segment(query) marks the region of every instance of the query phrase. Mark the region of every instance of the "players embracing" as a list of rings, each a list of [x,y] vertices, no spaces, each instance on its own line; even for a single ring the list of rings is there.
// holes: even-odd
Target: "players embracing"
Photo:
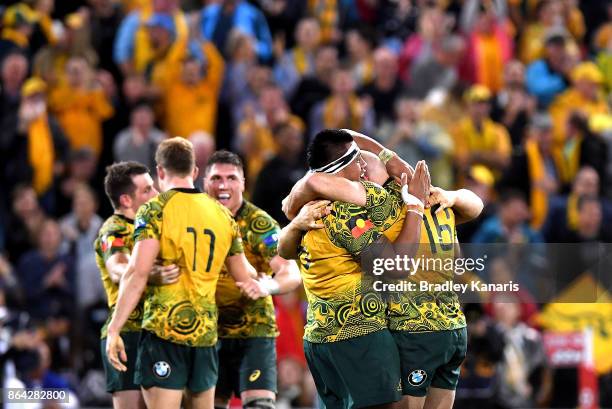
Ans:
[[[319,292],[318,297],[308,297],[324,308],[309,305],[309,326],[321,327],[325,325],[320,315],[338,306],[329,319],[339,321],[341,332],[350,320],[343,319],[360,307],[374,305],[374,302],[354,304],[349,312],[341,314],[341,301],[334,292],[320,292],[321,288],[347,274],[347,268],[356,268],[347,262],[323,269],[313,276],[309,271],[316,263],[338,252],[340,247],[360,250],[351,252],[357,261],[370,245],[374,249],[403,242],[405,246],[392,246],[393,253],[411,251],[413,256],[424,254],[431,256],[439,249],[453,258],[456,243],[455,224],[476,218],[482,209],[482,201],[469,190],[449,192],[433,187],[419,188],[416,178],[429,184],[428,169],[421,161],[414,171],[396,155],[368,137],[350,131],[326,130],[315,136],[308,153],[311,172],[295,186],[285,203],[284,209],[289,217],[299,214],[283,231],[279,246],[281,255],[299,257],[307,293]],[[400,366],[397,370],[398,388],[404,396],[400,407],[407,409],[448,409],[452,407],[460,366],[466,351],[465,319],[461,311],[457,295],[453,293],[407,292],[391,294],[386,300],[385,325],[374,333],[390,331]],[[305,337],[305,352],[322,401],[329,408],[387,407],[397,400],[388,391],[397,384],[392,373],[395,365],[388,344],[364,342],[364,327],[341,339],[328,338],[318,339]],[[368,182],[349,177],[344,168],[357,161],[364,161]],[[435,280],[450,279],[443,271],[419,271],[423,277]],[[307,203],[316,199],[334,200],[331,215],[318,203]],[[313,234],[336,243],[324,249],[312,240]],[[406,223],[413,224],[408,230],[417,231],[418,238],[406,233]],[[378,357],[387,357],[387,362],[373,366]],[[399,176],[403,173],[402,186],[389,176]],[[335,231],[341,224],[349,224],[346,232]],[[419,244],[417,252],[411,249],[406,243]],[[328,154],[322,164],[319,159],[322,151]],[[377,387],[381,390],[387,390],[386,395],[369,389]],[[375,153],[355,152],[357,147]],[[420,225],[415,229],[413,222],[416,215]],[[361,314],[373,316],[366,308]],[[386,386],[376,385],[386,378]],[[366,372],[371,380],[361,379]],[[321,218],[322,223],[315,225],[316,218]]]

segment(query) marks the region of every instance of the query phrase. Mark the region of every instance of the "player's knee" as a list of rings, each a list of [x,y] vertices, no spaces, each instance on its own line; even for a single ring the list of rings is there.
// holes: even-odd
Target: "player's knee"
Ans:
[[[276,408],[274,399],[268,398],[253,397],[245,399],[243,405],[243,409],[274,409]]]

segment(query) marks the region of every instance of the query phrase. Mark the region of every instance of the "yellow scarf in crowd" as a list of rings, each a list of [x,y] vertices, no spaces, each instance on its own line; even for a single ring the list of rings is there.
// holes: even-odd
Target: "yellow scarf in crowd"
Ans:
[[[575,231],[578,229],[579,222],[578,201],[578,196],[572,193],[568,196],[567,203],[567,225],[570,231]]]
[[[299,47],[295,47],[293,53],[294,65],[297,71],[300,75],[304,75],[307,71],[309,66],[308,61],[306,54],[303,49]]]
[[[338,7],[337,0],[309,0],[309,11],[318,21],[320,26],[321,40],[322,43],[330,43],[333,39],[333,33],[338,21],[338,13],[337,9]]]
[[[6,40],[10,40],[22,48],[27,48],[29,43],[28,37],[17,31],[10,28],[4,28],[2,31],[2,38]]]
[[[332,96],[325,101],[323,109],[323,124],[325,128],[347,128],[355,130],[360,130],[362,127],[362,119],[358,112],[358,98],[354,96],[350,96],[348,99],[348,120],[346,119],[341,121],[335,116],[340,104],[346,103],[342,99]]]
[[[531,226],[536,229],[540,228],[545,220],[548,209],[548,195],[546,191],[539,186],[546,176],[545,164],[536,141],[527,139],[525,147],[528,161],[528,169],[531,186],[530,199],[532,219],[531,220]]]
[[[31,122],[28,131],[28,155],[30,164],[33,170],[33,186],[36,192],[40,195],[46,192],[53,181],[54,147],[46,113]]]

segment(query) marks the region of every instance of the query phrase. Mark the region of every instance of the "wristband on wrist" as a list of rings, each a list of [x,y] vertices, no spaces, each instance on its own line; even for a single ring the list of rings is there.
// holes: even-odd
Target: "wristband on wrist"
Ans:
[[[409,193],[408,191],[408,187],[407,185],[403,185],[401,191],[401,195],[403,200],[406,205],[414,205],[419,206],[423,209],[425,207],[423,202],[415,196]]]
[[[269,278],[262,281],[262,285],[270,295],[275,295],[279,293],[280,291],[280,286],[278,282],[274,279],[273,278]]]
[[[378,156],[381,161],[386,165],[394,156],[395,154],[392,150],[385,148],[384,148],[379,152]]]
[[[421,217],[422,219],[423,217],[423,212],[421,212],[415,209],[408,209],[407,212],[414,213]]]

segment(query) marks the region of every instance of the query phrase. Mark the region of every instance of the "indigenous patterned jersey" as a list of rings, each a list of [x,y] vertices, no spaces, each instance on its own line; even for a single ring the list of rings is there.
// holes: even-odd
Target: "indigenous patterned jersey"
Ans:
[[[143,328],[152,332],[161,338],[175,343],[191,346],[213,346],[217,340],[217,309],[215,301],[215,292],[218,278],[227,256],[242,253],[243,249],[239,229],[228,210],[215,200],[195,189],[174,188],[152,199],[140,208],[136,216],[134,237],[136,242],[148,239],[157,239],[160,244],[159,258],[162,265],[175,264],[180,268],[179,282],[169,285],[147,287],[144,304]]]
[[[384,225],[387,219],[397,218],[400,212],[399,204],[381,187],[369,182],[362,182],[366,190],[367,202],[365,207],[341,202],[333,202],[331,213],[323,218],[324,228],[307,232],[302,239],[299,255],[302,277],[308,301],[307,321],[304,338],[308,341],[318,343],[339,341],[364,335],[386,328],[385,304],[379,293],[374,292],[368,278],[363,276],[358,257],[365,247],[380,237],[379,226]]]
[[[106,293],[108,306],[110,310],[108,318],[101,331],[101,338],[107,337],[107,328],[113,314],[114,308],[118,298],[119,286],[117,283],[113,282],[106,267],[106,263],[111,256],[117,253],[124,253],[130,255],[134,246],[133,237],[134,228],[132,220],[122,215],[114,214],[106,220],[102,226],[94,243],[94,248],[96,256],[96,263],[100,271],[102,280]],[[140,331],[142,318],[143,306],[141,301],[128,319],[121,332],[136,331]]]
[[[242,295],[234,280],[224,268],[217,284],[216,300],[219,310],[218,337],[231,338],[275,337],[279,334],[276,325],[274,304],[271,296],[253,300]],[[241,232],[245,254],[250,263],[255,267],[258,272],[272,275],[270,260],[277,255],[278,235],[280,231],[279,225],[265,212],[249,202],[244,201],[235,218]]]
[[[412,291],[391,293],[388,299],[388,324],[390,329],[414,332],[425,331],[436,331],[458,329],[466,326],[465,318],[461,310],[457,294],[452,291]],[[435,209],[430,208],[425,210],[423,219],[419,249],[415,257],[417,261],[421,259],[421,266],[414,275],[407,279],[419,286],[421,281],[432,284],[439,284],[453,280],[456,237],[455,215],[451,208],[435,214]],[[402,202],[400,186],[395,182],[391,182],[384,186],[398,202]],[[390,240],[396,239],[401,229],[402,223],[395,223],[383,233]],[[403,223],[406,213],[402,211],[400,218]]]

